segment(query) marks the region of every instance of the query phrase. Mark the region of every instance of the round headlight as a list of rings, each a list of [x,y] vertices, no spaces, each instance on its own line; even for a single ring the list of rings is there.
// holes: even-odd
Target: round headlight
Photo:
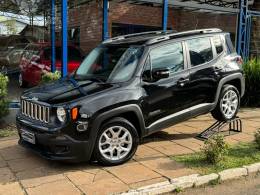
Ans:
[[[64,108],[60,107],[58,108],[57,109],[57,118],[58,118],[60,122],[65,122],[66,118],[66,110]]]

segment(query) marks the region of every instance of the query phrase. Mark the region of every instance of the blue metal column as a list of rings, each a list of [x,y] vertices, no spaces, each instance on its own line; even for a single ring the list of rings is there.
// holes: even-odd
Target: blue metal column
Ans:
[[[69,73],[67,73],[68,51],[68,43],[67,38],[68,34],[67,27],[67,0],[62,0],[62,11],[61,9],[62,15],[62,71],[61,69],[62,77],[68,76],[66,75]]]
[[[168,0],[163,0],[163,8],[162,23],[163,31],[166,31],[167,30],[168,16]]]
[[[55,72],[56,70],[56,60],[55,43],[55,39],[56,41],[55,34],[55,0],[51,0],[51,72]]]
[[[103,41],[109,38],[108,25],[108,4],[109,4],[108,0],[103,0],[103,32],[102,37]]]
[[[238,54],[239,54],[244,58],[246,58],[246,40],[247,32],[246,34],[247,24],[247,18],[248,4],[248,0],[239,0],[240,8],[239,18],[237,28],[237,40],[236,47]]]
[[[252,22],[252,16],[249,14],[248,13],[247,20],[247,26],[246,33],[247,35],[246,40],[246,44],[245,55],[246,59],[249,59],[250,51],[251,36]]]

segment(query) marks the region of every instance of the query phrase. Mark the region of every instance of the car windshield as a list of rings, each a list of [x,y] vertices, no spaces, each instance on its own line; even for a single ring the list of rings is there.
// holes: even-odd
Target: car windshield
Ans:
[[[96,48],[87,56],[78,69],[75,74],[75,79],[93,79],[105,82],[111,83],[128,81],[132,77],[137,66],[140,58],[143,52],[143,47],[137,46],[132,46],[128,45],[124,47],[125,46],[111,45],[103,45]]]

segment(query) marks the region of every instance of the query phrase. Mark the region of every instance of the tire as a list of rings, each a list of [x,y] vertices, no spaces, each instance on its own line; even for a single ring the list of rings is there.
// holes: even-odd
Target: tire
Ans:
[[[94,154],[94,159],[98,161],[102,165],[109,166],[113,166],[125,163],[132,158],[136,151],[138,146],[139,141],[139,137],[136,128],[127,120],[121,117],[117,117],[107,122],[103,125],[98,133],[96,141],[93,156]],[[115,134],[113,139],[112,134],[112,130]],[[122,132],[116,135],[119,131],[120,128]],[[126,134],[125,143],[123,138]],[[121,151],[118,153],[119,148]],[[110,156],[112,152],[112,157]],[[117,138],[121,138],[121,140]]]
[[[236,116],[240,107],[240,96],[239,92],[235,86],[231,85],[224,85],[221,91],[217,105],[215,108],[211,113],[214,118],[219,121],[228,121],[234,119]]]
[[[18,82],[20,87],[23,88],[24,88],[28,86],[28,84],[23,78],[23,77],[22,73],[19,73],[19,75]]]

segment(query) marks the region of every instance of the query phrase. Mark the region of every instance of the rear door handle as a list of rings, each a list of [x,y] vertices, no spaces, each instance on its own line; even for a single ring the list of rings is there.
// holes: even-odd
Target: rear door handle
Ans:
[[[187,78],[182,78],[178,80],[178,85],[182,87],[186,85],[184,84],[187,84],[190,80]]]

